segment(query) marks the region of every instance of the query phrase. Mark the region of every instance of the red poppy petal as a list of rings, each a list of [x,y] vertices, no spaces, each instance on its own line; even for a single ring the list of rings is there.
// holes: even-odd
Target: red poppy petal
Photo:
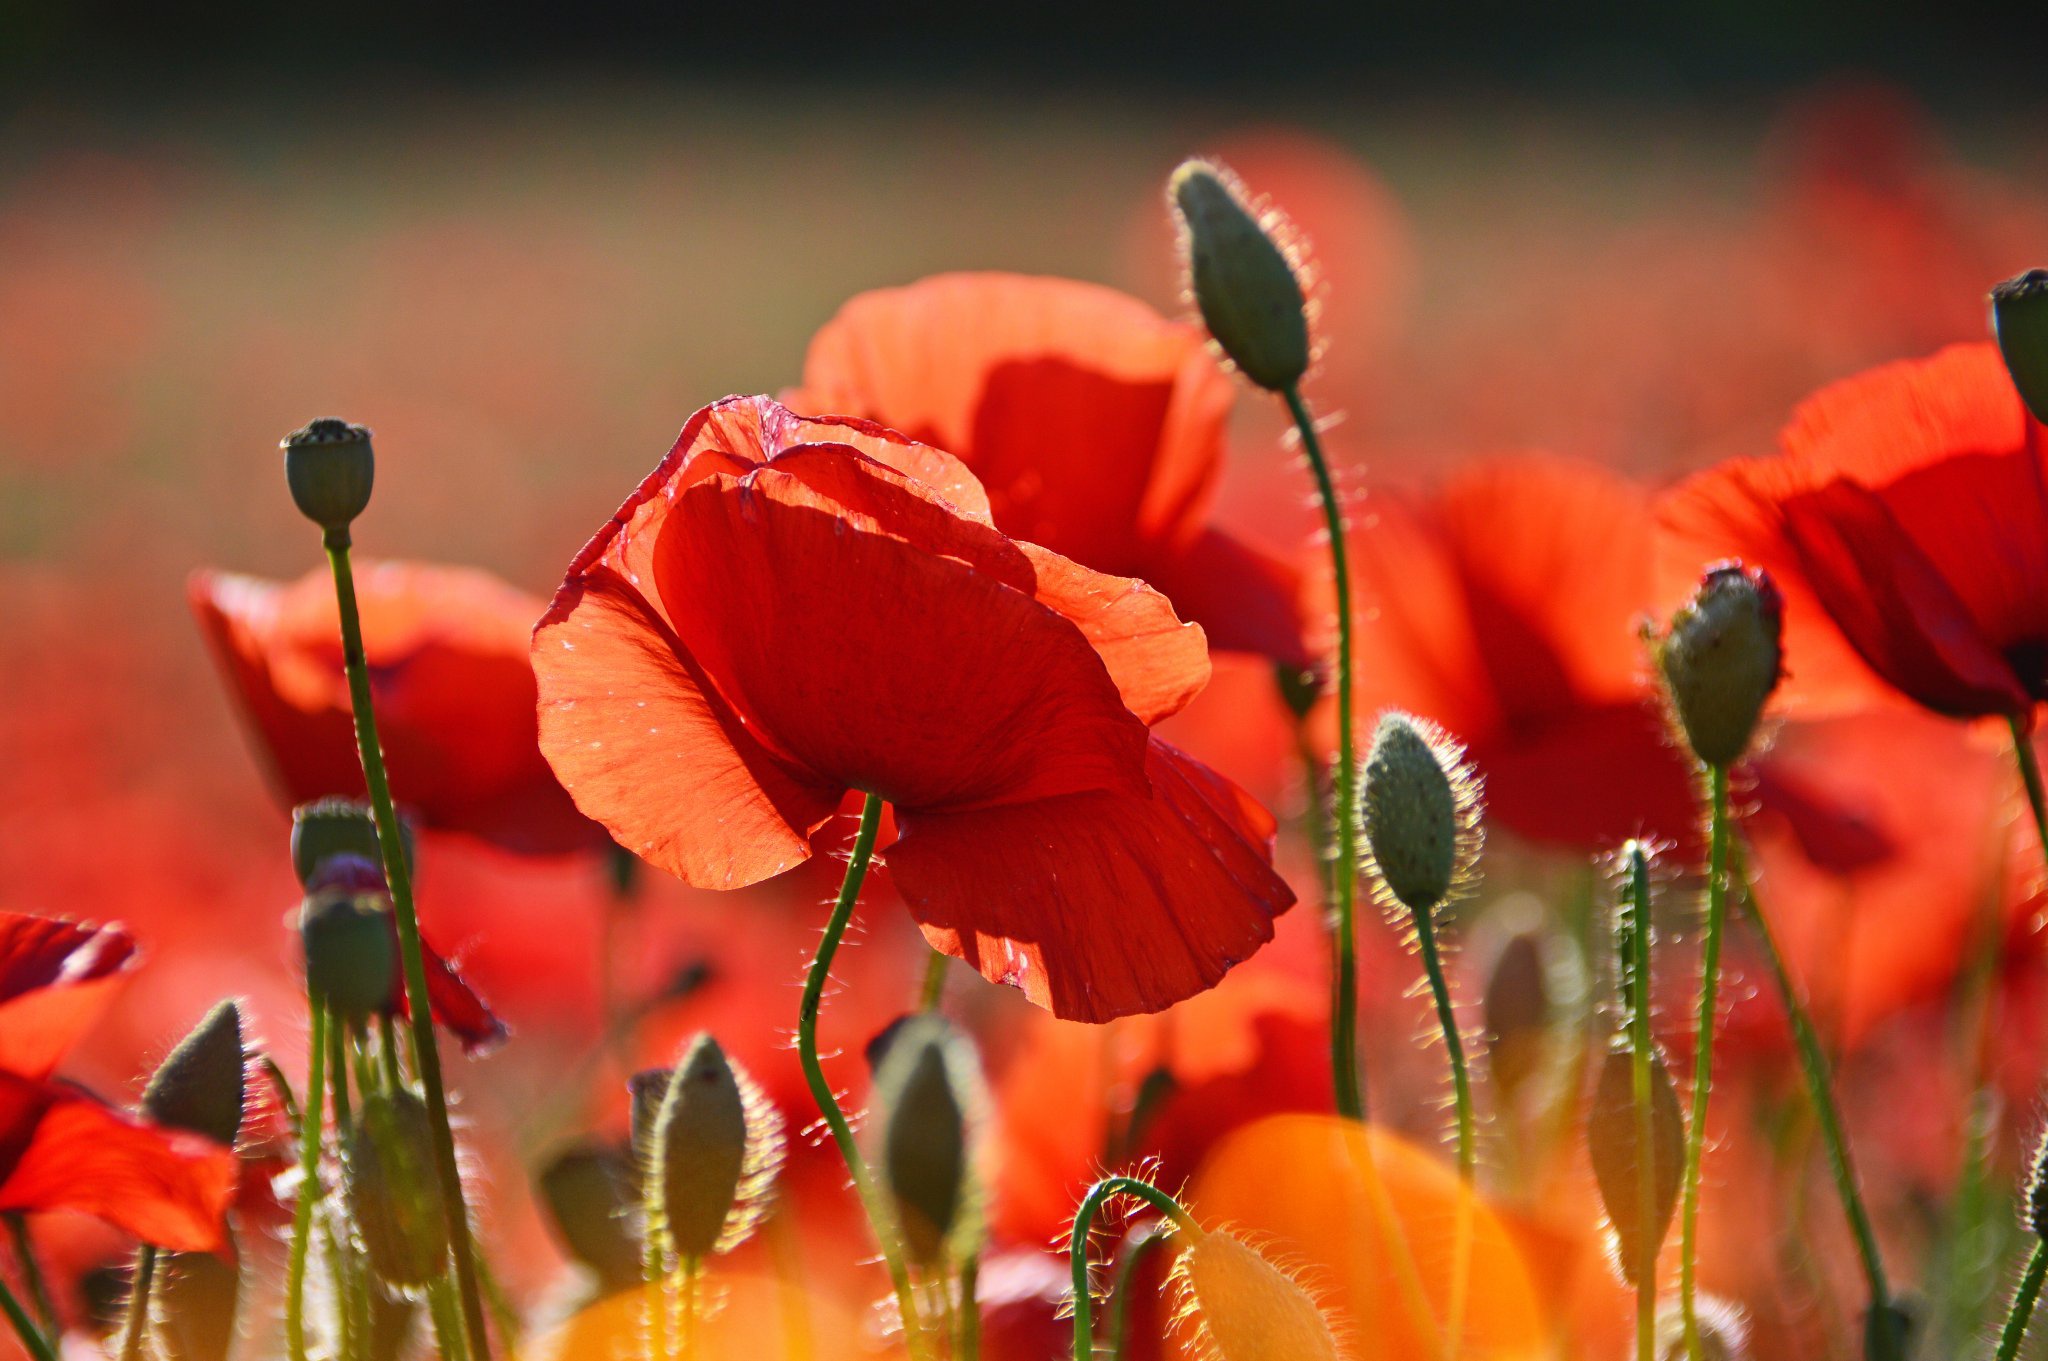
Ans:
[[[422,940],[422,948],[430,1012],[434,1021],[459,1039],[466,1054],[475,1057],[495,1047],[508,1036],[506,1026],[443,956]],[[411,1013],[401,960],[394,959],[394,995],[398,1000],[398,1015],[409,1018]],[[395,941],[396,922],[392,927]]]
[[[0,1212],[73,1211],[93,1215],[136,1236],[141,1241],[172,1250],[214,1252],[226,1248],[224,1215],[236,1189],[237,1169],[233,1151],[194,1135],[160,1129],[117,1111],[78,1089],[0,1073]]]
[[[1286,665],[1305,669],[1315,660],[1304,640],[1300,576],[1292,566],[1215,529],[1208,529],[1180,551],[1163,554],[1144,569],[1148,581],[1171,600],[1177,612],[1203,626],[1211,646],[1219,650],[1259,654]]]
[[[24,914],[0,913],[0,1071],[44,1078],[98,1018],[135,963],[135,943],[125,930],[115,926],[97,927]]]
[[[994,981],[1009,983],[1062,1018],[1096,1022],[1161,1009],[1203,990],[1272,937],[1272,919],[1294,902],[1293,893],[1270,866],[1268,841],[1273,824],[1265,810],[1228,781],[1155,738],[1146,764],[1154,787],[1150,798],[1103,791],[965,812],[899,812],[902,835],[887,853],[893,880],[936,948],[964,959]]]

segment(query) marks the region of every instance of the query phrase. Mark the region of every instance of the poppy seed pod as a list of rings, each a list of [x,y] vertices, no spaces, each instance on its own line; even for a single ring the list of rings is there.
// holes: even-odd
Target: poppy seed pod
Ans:
[[[329,532],[344,532],[369,504],[374,480],[374,459],[369,430],[335,418],[318,418],[281,440],[288,486],[298,509],[310,520]]]
[[[408,1090],[368,1093],[342,1142],[342,1165],[347,1204],[361,1248],[380,1278],[394,1287],[411,1290],[428,1284],[444,1271],[449,1248],[440,1181],[435,1168],[432,1127],[424,1101]]]
[[[301,909],[300,928],[306,974],[312,994],[337,1015],[353,1022],[388,1012],[394,1003],[398,964],[394,931],[381,895],[331,887],[308,896]]]
[[[697,1034],[668,1081],[648,1136],[641,1168],[650,1230],[662,1234],[670,1251],[685,1260],[730,1250],[752,1232],[763,1210],[766,1193],[781,1162],[782,1143],[779,1119],[746,1074],[734,1067],[709,1033]]]
[[[880,1114],[878,1172],[896,1204],[901,1230],[912,1257],[925,1266],[941,1261],[952,1244],[972,1241],[977,1232],[973,1204],[973,1146],[982,1103],[978,1066],[970,1043],[942,1017],[921,1014],[902,1024],[878,1070],[873,1101]]]
[[[2048,269],[2034,269],[1996,285],[1991,293],[1995,334],[2008,371],[2019,394],[2037,421],[2048,422]]]
[[[352,855],[378,868],[381,884],[382,852],[374,816],[367,802],[332,796],[300,805],[293,810],[291,849],[294,869],[303,888],[314,889],[324,866],[336,857]],[[401,817],[399,838],[408,870],[414,865],[415,849],[411,827]]]
[[[1419,913],[1433,911],[1469,884],[1477,858],[1480,840],[1478,779],[1464,762],[1460,746],[1433,724],[1396,710],[1382,714],[1366,763],[1362,797],[1366,860],[1383,896]]]
[[[1678,611],[1657,647],[1657,662],[1674,715],[1694,754],[1708,766],[1725,767],[1740,759],[1749,749],[1765,704],[1782,677],[1782,599],[1766,572],[1731,562],[1708,567],[1691,599]]]
[[[1305,374],[1312,359],[1306,297],[1294,263],[1269,230],[1275,223],[1256,214],[1246,204],[1242,187],[1228,170],[1204,160],[1183,162],[1169,180],[1169,199],[1179,219],[1191,293],[1209,332],[1223,352],[1253,384],[1278,394],[1291,390]]]
[[[1227,1233],[1202,1233],[1181,1252],[1173,1273],[1179,1301],[1178,1318],[1184,1326],[1191,1326],[1204,1345],[1202,1353],[1222,1361],[1335,1361],[1341,1354],[1326,1317],[1306,1289],[1288,1273],[1239,1238]]]
[[[197,1133],[220,1144],[232,1146],[238,1135],[244,1111],[246,1058],[239,1009],[233,1001],[222,1001],[170,1052],[151,1078],[140,1100],[143,1113],[156,1123]]]

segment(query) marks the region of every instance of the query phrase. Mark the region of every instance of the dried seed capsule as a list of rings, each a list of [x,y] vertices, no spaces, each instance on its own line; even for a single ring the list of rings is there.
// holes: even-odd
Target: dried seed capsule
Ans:
[[[1169,180],[1169,198],[1179,220],[1190,291],[1215,342],[1251,383],[1281,394],[1295,387],[1310,366],[1311,352],[1306,296],[1294,262],[1274,237],[1278,217],[1256,215],[1247,205],[1242,187],[1228,170],[1204,160],[1184,162]]]
[[[1364,770],[1363,806],[1367,864],[1386,896],[1415,912],[1433,911],[1469,885],[1478,857],[1481,835],[1478,779],[1464,762],[1460,746],[1433,724],[1396,710],[1382,714]]]
[[[1174,1273],[1182,1324],[1193,1327],[1202,1345],[1201,1352],[1222,1361],[1336,1361],[1341,1354],[1327,1320],[1308,1292],[1292,1276],[1240,1239],[1222,1231],[1203,1233],[1181,1251]]]
[[[332,796],[300,805],[294,809],[291,848],[294,868],[302,886],[310,891],[322,885],[323,871],[338,857],[352,857],[375,868],[381,888],[383,875],[381,847],[373,814],[367,802]],[[414,865],[415,849],[412,827],[400,818],[400,840],[408,869]]]
[[[431,1123],[424,1101],[408,1089],[394,1093],[374,1092],[366,1095],[342,1141],[342,1162],[346,1201],[359,1243],[378,1276],[392,1286],[408,1290],[424,1287],[444,1271],[449,1251],[442,1190],[436,1170]]]
[[[2035,269],[1998,284],[1991,292],[1995,333],[2004,361],[2020,396],[2037,421],[2048,422],[2048,269]]]
[[[374,458],[369,430],[335,418],[321,418],[282,439],[286,477],[294,502],[306,517],[329,532],[345,531],[369,504],[374,481]]]
[[[877,1072],[874,1101],[880,1115],[879,1177],[894,1199],[904,1239],[913,1259],[926,1266],[942,1261],[953,1245],[970,1243],[979,1235],[973,1198],[973,1146],[982,1106],[981,1081],[971,1043],[938,1015],[919,1015],[901,1024]]]
[[[1661,1056],[1652,1053],[1650,1084],[1654,1199],[1651,1207],[1652,1239],[1644,1242],[1641,1231],[1639,1135],[1634,1097],[1632,1055],[1624,1049],[1613,1049],[1603,1059],[1587,1127],[1590,1157],[1614,1246],[1616,1267],[1623,1280],[1634,1285],[1644,1264],[1653,1265],[1668,1233],[1680,1187],[1683,1153],[1684,1125],[1674,1085]]]
[[[669,1251],[686,1260],[728,1250],[748,1236],[758,1222],[783,1153],[780,1120],[750,1079],[730,1062],[711,1035],[698,1034],[669,1079],[646,1139],[643,1192],[651,1231],[661,1234]]]
[[[1736,562],[1708,567],[1692,598],[1678,611],[1656,648],[1657,662],[1673,714],[1694,755],[1709,766],[1730,766],[1748,751],[1765,704],[1782,677],[1782,598],[1763,570],[1746,568]]]
[[[238,1007],[233,1001],[222,1001],[170,1052],[147,1084],[140,1103],[144,1115],[159,1124],[195,1132],[223,1145],[235,1144],[244,1112],[246,1056]]]
[[[338,1016],[355,1023],[390,1011],[395,1003],[398,964],[396,936],[386,900],[378,893],[361,893],[333,887],[310,895],[301,907],[300,932],[310,992]]]

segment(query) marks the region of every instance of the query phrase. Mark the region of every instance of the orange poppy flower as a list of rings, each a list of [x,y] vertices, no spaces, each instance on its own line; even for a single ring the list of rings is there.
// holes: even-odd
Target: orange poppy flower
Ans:
[[[1771,571],[1786,597],[1787,701],[1817,711],[1857,707],[1888,686],[1929,710],[1954,717],[2005,716],[2029,722],[2048,685],[2048,432],[2028,415],[1993,344],[1952,346],[1927,359],[1890,363],[1824,389],[1801,406],[1782,435],[1779,455],[1726,462],[1678,486],[1659,507],[1663,557],[1674,574],[1731,554]]]
[[[1210,355],[1202,330],[1161,317],[1140,301],[1106,288],[1070,280],[995,273],[960,273],[858,295],[814,336],[806,357],[802,387],[788,403],[805,411],[866,417],[956,454],[982,483],[997,527],[1104,572],[1141,578],[1166,595],[1182,615],[1204,625],[1214,646],[1305,665],[1292,568],[1208,524],[1235,386]]]
[[[1271,816],[1230,782],[1150,735],[1147,725],[1185,705],[1207,677],[1204,637],[1142,582],[1103,575],[995,530],[982,486],[954,457],[862,420],[800,418],[766,398],[732,398],[696,413],[670,453],[577,558],[532,640],[541,697],[541,747],[579,806],[634,852],[700,887],[735,887],[775,876],[812,855],[811,837],[853,788],[876,792],[893,806],[899,835],[886,853],[892,880],[932,943],[1065,1017],[1092,1020],[1162,1008],[1205,988],[1266,940],[1293,894],[1270,867]]]
[[[99,1016],[134,967],[137,957],[134,940],[118,926],[97,927],[25,914],[0,912],[0,1071],[35,1078],[46,1077]]]
[[[542,603],[473,569],[392,562],[359,564],[357,590],[379,729],[394,792],[424,826],[471,834],[519,853],[558,853],[598,844],[598,830],[578,814],[539,754],[535,736],[535,690],[525,648]],[[287,803],[364,793],[330,575],[323,567],[289,584],[209,571],[195,572],[188,585],[190,603]]]

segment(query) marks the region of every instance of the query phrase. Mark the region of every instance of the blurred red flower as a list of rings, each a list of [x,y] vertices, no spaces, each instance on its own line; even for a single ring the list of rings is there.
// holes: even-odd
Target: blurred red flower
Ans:
[[[427,827],[467,833],[520,853],[559,853],[599,844],[599,831],[578,814],[540,755],[535,737],[535,686],[525,652],[542,603],[476,570],[403,562],[358,564],[357,590],[380,733],[394,791],[402,805]],[[355,740],[331,577],[323,567],[289,584],[201,570],[188,582],[189,601],[284,797],[291,805],[330,795],[363,795],[364,785]]]
[[[1063,279],[995,273],[959,273],[858,295],[815,335],[806,356],[802,388],[787,401],[805,412],[846,414],[874,420],[957,455],[983,484],[996,526],[1012,537],[1042,545],[1099,571],[1141,578],[1168,597],[1181,614],[1203,625],[1215,647],[1305,665],[1292,568],[1208,524],[1235,386],[1211,356],[1201,329],[1161,317],[1140,301],[1101,286]]]
[[[696,413],[670,453],[578,557],[533,638],[543,749],[579,805],[633,851],[700,887],[735,887],[774,876],[812,855],[811,837],[853,788],[876,792],[892,804],[900,834],[886,854],[892,879],[932,943],[1065,1017],[1094,1020],[1165,1007],[1209,986],[1266,940],[1293,895],[1269,864],[1273,819],[1233,784],[1150,735],[1147,725],[1185,705],[1208,675],[1203,636],[1141,582],[1102,575],[994,529],[982,487],[954,457],[862,420],[799,418],[767,398],[732,398]]]
[[[1788,700],[1816,711],[1855,707],[1885,683],[1929,710],[1954,717],[2004,716],[2030,723],[2035,705],[2048,695],[2048,436],[2025,410],[1992,344],[1952,346],[1927,359],[1891,363],[1824,389],[1801,406],[1782,435],[1779,455],[1722,463],[1674,489],[1659,509],[1669,566],[1734,555],[1771,570],[1786,593]]]
[[[118,926],[97,927],[25,914],[0,912],[0,1070],[32,1078],[44,1078],[94,1023],[138,961],[134,940]]]

